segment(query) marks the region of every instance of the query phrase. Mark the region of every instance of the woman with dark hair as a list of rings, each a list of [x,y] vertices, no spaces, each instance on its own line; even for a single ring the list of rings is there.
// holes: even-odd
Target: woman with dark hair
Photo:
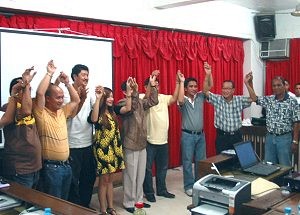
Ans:
[[[96,100],[92,110],[88,119],[89,122],[94,124],[95,128],[95,139],[93,145],[94,154],[97,164],[97,175],[99,179],[98,190],[98,195],[100,206],[100,214],[108,214],[115,215],[117,214],[113,206],[113,173],[125,168],[119,128],[117,117],[114,111],[113,102],[114,102],[113,93],[111,89],[101,86],[97,86],[95,90]],[[125,105],[123,111],[127,111],[131,109],[131,99],[128,97]],[[129,96],[131,94],[130,84],[132,80],[130,77],[127,81],[127,92]]]

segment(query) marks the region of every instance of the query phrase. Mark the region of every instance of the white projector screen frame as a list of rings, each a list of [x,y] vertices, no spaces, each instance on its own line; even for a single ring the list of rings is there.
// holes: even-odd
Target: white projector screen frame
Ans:
[[[88,36],[81,36],[66,34],[62,34],[31,31],[13,29],[0,28],[0,54],[1,94],[1,106],[7,103],[9,95],[9,86],[12,79],[21,76],[25,69],[34,66],[37,73],[31,84],[32,90],[31,97],[35,97],[36,89],[40,81],[44,76],[46,72],[46,66],[48,61],[52,59],[57,67],[57,71],[52,80],[53,83],[60,71],[64,71],[70,78],[72,67],[77,64],[83,64],[89,67],[89,91],[93,92],[96,85],[100,85],[112,88],[113,70],[112,43],[114,39]]]

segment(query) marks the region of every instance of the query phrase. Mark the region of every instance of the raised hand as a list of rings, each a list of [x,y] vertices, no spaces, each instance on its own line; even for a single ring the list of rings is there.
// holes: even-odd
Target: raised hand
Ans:
[[[105,94],[104,89],[101,85],[97,85],[99,86],[96,86],[95,90],[95,94],[96,98],[100,99],[100,97],[101,99],[104,94]]]
[[[47,65],[47,73],[49,73],[49,75],[53,75],[56,70],[56,66],[54,64],[53,60],[50,60]]]
[[[11,95],[11,96],[16,97],[18,97],[19,93],[22,89],[22,85],[23,85],[21,80],[17,80],[17,82],[14,86],[13,84]]]
[[[70,84],[69,83],[69,77],[62,71],[59,76],[58,79],[59,77],[60,82],[64,83],[66,85]]]
[[[80,86],[77,88],[77,92],[79,96],[81,101],[85,101],[85,100],[87,97],[88,92],[89,88],[87,88],[84,86]]]
[[[138,89],[138,85],[135,78],[131,78],[130,85],[131,89],[135,91],[139,90]]]
[[[152,76],[159,76],[160,72],[159,70],[154,70],[151,75]]]
[[[185,80],[185,76],[184,78],[183,72],[182,74],[180,70],[178,70],[177,73],[177,77],[176,78],[178,83],[186,81]]]
[[[128,77],[126,84],[126,95],[129,96],[131,95],[133,90],[132,89],[133,84],[134,86],[134,82],[132,77]]]
[[[246,74],[244,78],[244,83],[246,84],[248,84],[246,83],[251,84],[253,80],[253,77],[252,72],[250,72]]]
[[[211,71],[211,66],[212,65],[208,64],[208,62],[204,62],[204,69],[207,75],[210,75],[212,70]]]
[[[23,82],[22,87],[24,87],[30,83],[36,74],[36,71],[35,71],[32,73],[30,72],[34,70],[34,66],[31,67],[25,70],[23,74],[22,75],[22,80]]]
[[[156,75],[152,75],[149,77],[149,81],[151,85],[152,86],[156,86],[156,82],[157,76]]]

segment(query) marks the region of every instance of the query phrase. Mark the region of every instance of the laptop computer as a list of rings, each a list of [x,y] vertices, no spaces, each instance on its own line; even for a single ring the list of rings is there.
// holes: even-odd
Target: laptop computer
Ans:
[[[246,141],[234,144],[234,148],[240,164],[242,170],[245,172],[251,173],[256,175],[267,176],[281,169],[279,168],[281,167],[274,165],[268,164],[260,161],[260,160],[255,152],[251,141]]]

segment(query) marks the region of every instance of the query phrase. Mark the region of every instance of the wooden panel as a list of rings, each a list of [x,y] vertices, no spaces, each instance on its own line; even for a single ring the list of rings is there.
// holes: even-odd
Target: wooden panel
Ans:
[[[249,140],[251,140],[253,143],[254,148],[260,159],[263,159],[264,157],[264,148],[265,138],[267,131],[266,126],[244,126],[241,128],[242,136],[243,134],[243,139],[244,141]]]

